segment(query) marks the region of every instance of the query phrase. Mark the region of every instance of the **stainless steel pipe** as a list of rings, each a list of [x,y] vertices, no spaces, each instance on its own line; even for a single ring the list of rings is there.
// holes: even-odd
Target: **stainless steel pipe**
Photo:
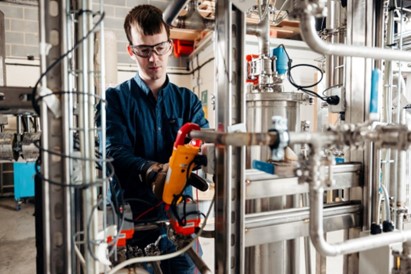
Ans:
[[[328,43],[322,40],[317,34],[315,26],[315,17],[311,14],[305,13],[300,16],[300,22],[301,34],[303,39],[313,51],[317,52],[321,54],[341,56],[358,57],[370,58],[378,60],[393,60],[400,61],[411,62],[411,53],[404,51],[394,50],[372,47],[362,47],[353,45],[335,44]]]
[[[171,1],[171,2],[164,11],[163,14],[163,19],[168,25],[172,25],[173,22],[178,15],[181,10],[184,6],[186,4],[187,0],[173,0],[175,1]]]

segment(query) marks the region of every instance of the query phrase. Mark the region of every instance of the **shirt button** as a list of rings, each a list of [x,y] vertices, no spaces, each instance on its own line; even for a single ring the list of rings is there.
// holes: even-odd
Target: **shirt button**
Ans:
[[[161,131],[161,127],[158,127],[158,131]]]

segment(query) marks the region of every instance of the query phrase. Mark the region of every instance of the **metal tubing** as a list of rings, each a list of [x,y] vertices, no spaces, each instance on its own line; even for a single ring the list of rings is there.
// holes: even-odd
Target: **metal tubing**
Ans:
[[[42,228],[43,238],[42,246],[43,254],[37,254],[42,257],[43,265],[36,268],[40,269],[45,273],[50,273],[51,271],[51,218],[51,213],[49,209],[51,201],[50,200],[50,184],[44,183],[42,189],[42,214],[43,218],[42,222],[43,224]],[[46,150],[50,148],[48,146],[49,142],[48,117],[47,105],[42,99],[40,108],[41,126],[42,132],[41,145],[44,150],[41,151],[42,162],[41,169],[44,178],[49,178],[49,158]],[[46,35],[46,19],[47,15],[46,11],[48,7],[48,1],[44,0],[39,0],[39,29],[40,51],[40,71],[43,72],[47,70]],[[47,80],[44,76],[41,82],[42,86],[47,86]]]
[[[106,155],[106,108],[105,100],[106,98],[105,94],[106,80],[106,74],[105,70],[106,66],[105,61],[105,36],[104,19],[100,24],[100,38],[99,42],[100,52],[100,86],[101,88],[100,93],[101,99],[100,104],[100,122],[101,126],[100,133],[100,145],[99,149],[101,152],[101,157],[100,161],[101,167],[102,190],[103,212],[103,230],[105,233],[107,226],[107,208],[106,206],[108,199],[109,181],[107,180]],[[104,11],[104,0],[99,0],[99,8],[101,15]],[[104,239],[106,239],[108,235],[104,234]]]
[[[379,192],[380,186],[380,171],[381,155],[381,151],[374,145],[376,144],[371,144],[372,159],[371,172],[372,181],[371,182],[371,223],[379,224],[380,222],[380,213],[379,206],[380,196]]]
[[[164,11],[163,14],[163,19],[167,24],[172,25],[173,22],[178,15],[181,10],[184,6],[186,4],[187,0],[175,0],[171,2]]]
[[[205,274],[211,274],[212,272],[201,258],[193,249],[194,248],[191,248],[187,250],[187,256],[188,254],[196,266],[200,273]]]
[[[326,19],[326,25],[327,31],[331,31],[330,42],[334,44],[334,43],[338,42],[338,38],[335,33],[340,24],[339,16],[340,18],[339,8],[341,4],[335,0],[332,0],[327,3],[328,15]],[[338,79],[335,74],[338,62],[338,57],[334,56],[326,56],[326,65],[327,70],[326,72],[327,86],[330,87],[339,84]]]
[[[252,35],[256,35],[259,40],[260,53],[266,56],[270,56],[270,27],[269,12],[266,12],[266,15],[261,20],[258,24],[247,24],[246,27],[246,33]],[[268,8],[265,2],[267,1],[263,1],[263,7],[265,4],[266,8]]]
[[[379,60],[396,60],[400,61],[411,62],[411,56],[408,52],[395,50],[377,48],[373,47],[361,47],[352,45],[336,44],[331,44],[324,41],[318,36],[315,27],[315,16],[304,12],[300,17],[301,34],[304,40],[312,50],[319,53],[327,55],[347,56],[354,57],[358,57],[371,58]]]
[[[397,151],[396,156],[397,161],[395,166],[397,177],[396,207],[397,211],[396,226],[400,231],[403,227],[403,219],[405,211],[404,210],[406,207],[406,188],[407,184],[406,179],[406,151]],[[397,97],[401,97],[404,93],[405,87],[405,82],[400,71],[397,77]],[[402,125],[406,125],[405,116],[405,110],[399,105],[397,107],[397,120],[398,124]]]
[[[239,147],[243,146],[262,145],[274,145],[277,141],[277,132],[259,133],[242,133],[238,132],[232,133],[221,132],[201,131],[193,131],[189,134],[191,138],[200,139],[207,142],[224,145],[229,145]]]
[[[348,240],[340,243],[332,244],[327,242],[324,235],[323,214],[323,197],[324,189],[323,189],[320,177],[320,168],[321,164],[319,151],[321,147],[316,145],[311,148],[312,153],[311,154],[312,163],[311,168],[312,181],[309,182],[310,186],[310,237],[313,244],[322,255],[329,256],[334,256],[358,252],[388,245],[393,243],[406,241],[411,239],[411,230],[405,231],[398,231]]]
[[[92,159],[94,156],[94,131],[92,126],[94,123],[94,116],[93,107],[95,102],[94,97],[95,93],[93,72],[94,70],[94,58],[93,54],[94,50],[94,45],[93,40],[90,35],[82,44],[79,51],[79,85],[80,92],[79,99],[79,122],[80,150],[81,156],[85,159]],[[97,246],[89,243],[97,240],[98,228],[97,212],[93,209],[97,203],[97,190],[95,185],[86,189],[82,194],[82,207],[84,216],[83,221],[83,227],[86,232],[85,241],[92,247],[85,252],[86,268],[86,273],[98,273],[99,266],[97,262],[93,257],[96,252]],[[84,12],[79,15],[79,40],[86,36],[93,26],[93,16],[91,12],[86,12],[92,10],[92,2],[85,0],[81,0],[81,7]],[[82,164],[82,183],[87,184],[91,182],[95,182],[96,174],[93,161],[87,160]]]
[[[6,74],[5,59],[6,55],[5,53],[6,49],[5,30],[5,25],[4,14],[1,10],[0,12],[0,86],[6,86]]]
[[[261,145],[259,146],[266,145],[271,146],[275,145],[278,140],[277,132],[257,133],[248,133],[236,132],[232,133],[222,132],[216,132],[205,130],[202,131],[192,131],[188,134],[190,138],[203,140],[203,141],[220,145],[229,145],[239,147],[244,146]],[[331,133],[329,134],[315,133],[309,134],[302,132],[303,133],[295,132],[289,132],[290,138],[290,144],[315,144],[322,145],[334,143],[338,140],[337,136]]]

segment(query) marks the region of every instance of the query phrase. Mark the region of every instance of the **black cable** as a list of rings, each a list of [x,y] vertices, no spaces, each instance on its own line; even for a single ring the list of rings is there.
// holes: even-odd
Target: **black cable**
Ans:
[[[37,88],[44,77],[58,64],[66,57],[81,45],[96,29],[100,24],[105,17],[105,13],[103,12],[98,20],[90,31],[84,36],[69,50],[58,58],[52,63],[48,66],[46,70],[42,73],[34,86],[32,90],[32,94],[31,98],[33,107],[37,114],[40,115],[39,101],[46,97],[51,95],[62,94],[69,94],[78,93],[80,92],[75,92],[59,91],[44,95],[36,97]],[[105,181],[90,182],[86,184],[63,184],[44,177],[39,169],[40,163],[39,157],[36,162],[35,168],[36,172],[42,180],[51,184],[56,185],[62,187],[71,187],[83,190],[89,187],[94,186],[101,186]],[[35,141],[34,144],[39,150],[40,153],[43,152],[53,155],[74,160],[99,162],[103,161],[100,159],[92,158],[76,157],[72,155],[66,155],[60,152],[56,152],[48,149],[45,149],[41,146],[39,141]],[[111,166],[111,169],[114,173],[114,168],[112,168],[111,163],[112,159],[110,159],[105,161],[107,165]],[[88,94],[90,96],[101,99],[98,95]],[[91,12],[87,10],[81,10],[77,13]],[[108,178],[113,175],[113,173],[108,175]],[[85,93],[80,93],[83,95]]]
[[[312,91],[308,89],[316,86],[322,81],[323,77],[323,72],[319,67],[309,64],[298,64],[293,66],[292,64],[292,60],[289,56],[287,51],[284,45],[282,44],[281,44],[277,47],[282,47],[284,51],[287,56],[288,62],[288,67],[287,74],[290,84],[297,88],[297,90],[299,90],[313,97],[316,97],[326,102],[330,105],[337,105],[341,101],[340,100],[339,96],[334,95],[330,96],[324,96],[324,97],[317,93],[313,91]],[[292,76],[291,71],[296,68],[300,68],[298,67],[306,67],[314,69],[320,72],[320,79],[316,82],[312,84],[306,85],[300,85],[295,82]]]
[[[41,81],[50,71],[53,68],[58,64],[66,57],[75,50],[93,33],[103,20],[105,16],[105,12],[102,12],[100,17],[91,30],[84,36],[69,50],[58,58],[46,68],[46,69],[40,76],[38,80],[34,86],[33,85],[32,94],[32,104],[35,111],[39,116],[40,114],[40,109],[36,101],[36,96],[37,88]]]
[[[214,57],[213,57],[209,59],[202,64],[191,71],[190,74],[191,74],[202,68],[207,64],[215,59]]]

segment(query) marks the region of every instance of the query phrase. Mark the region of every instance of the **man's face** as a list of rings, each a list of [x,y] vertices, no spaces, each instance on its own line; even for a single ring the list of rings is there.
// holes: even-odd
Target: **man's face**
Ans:
[[[160,45],[160,49],[163,44],[160,43],[166,42],[165,45],[168,49],[169,44],[167,43],[168,39],[166,31],[163,26],[161,33],[153,35],[147,36],[142,33],[136,26],[132,26],[131,31],[132,42],[132,46],[128,45],[128,52],[132,59],[136,61],[139,67],[139,73],[141,78],[146,81],[161,80],[161,81],[165,80],[166,74],[166,70],[168,61],[172,48],[162,55],[158,55],[153,48],[143,46],[149,46]],[[152,53],[146,57],[138,56],[136,46],[143,51],[147,51]]]

